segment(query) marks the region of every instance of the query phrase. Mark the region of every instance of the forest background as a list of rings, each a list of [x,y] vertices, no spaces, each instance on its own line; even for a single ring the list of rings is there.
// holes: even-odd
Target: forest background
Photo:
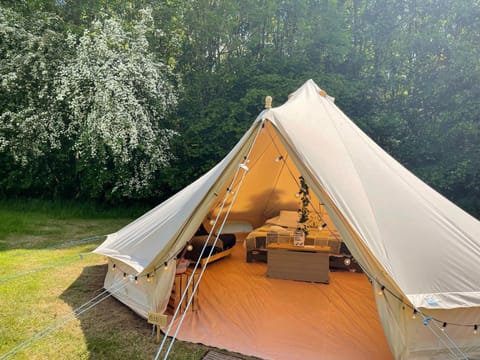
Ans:
[[[336,104],[385,150],[438,191],[478,218],[480,211],[480,1],[414,0],[236,0],[34,0],[0,1],[0,197],[7,198],[26,197],[100,202],[112,205],[139,203],[155,205],[185,186],[216,164],[233,146],[262,109],[265,95],[274,96],[274,107],[283,104],[289,93],[311,78],[337,100]]]

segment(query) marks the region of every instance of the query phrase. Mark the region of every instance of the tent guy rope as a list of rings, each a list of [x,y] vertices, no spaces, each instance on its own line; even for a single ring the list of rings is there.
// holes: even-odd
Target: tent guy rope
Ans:
[[[194,274],[198,267],[207,245],[221,216],[224,207],[238,176],[240,169],[244,170],[241,176],[241,179],[237,185],[233,194],[233,198],[231,202],[220,226],[217,230],[217,234],[213,244],[207,257],[206,265],[200,270],[199,279],[196,283],[189,299],[187,303],[186,308],[181,318],[164,356],[164,359],[167,359],[183,322],[188,309],[189,308],[200,283],[209,260],[212,254],[221,232],[224,226],[238,194],[238,192],[249,169],[247,165],[252,150],[258,136],[264,127],[262,123],[257,132],[254,140],[250,146],[247,155],[245,155],[242,163],[240,163],[226,192],[222,203],[220,211],[218,211],[215,221],[209,234],[205,242],[200,255],[189,279],[185,289],[179,302],[180,305],[184,300],[193,279]],[[178,315],[180,306],[178,304],[173,317],[164,335],[164,337],[155,357],[155,360],[158,360],[161,353],[165,345],[168,336],[172,328],[177,315]]]
[[[199,275],[199,279],[195,286],[189,299],[187,305],[186,310],[190,307],[193,297],[197,290],[206,268],[209,260],[213,253],[213,251],[219,238],[221,232],[227,220],[235,199],[241,186],[242,182],[241,181],[234,194],[234,199],[231,203],[217,232],[218,233],[207,257],[206,265],[202,269]],[[166,353],[164,359],[167,359],[170,352],[173,346],[175,340],[182,325],[186,315],[188,311],[184,311],[182,315],[179,323],[176,329],[173,337],[170,343]],[[244,177],[248,170],[246,170],[243,176]]]
[[[46,327],[18,345],[14,347],[0,357],[0,360],[6,360],[11,358],[19,352],[25,349],[49,335],[53,332],[61,328],[68,323],[74,320],[89,310],[94,307],[125,287],[126,283],[121,282],[118,287],[113,286],[108,289],[106,289],[85,303],[69,313],[65,315],[60,319]]]
[[[468,357],[461,351],[456,343],[444,332],[444,328],[440,329],[437,323],[433,322],[437,330],[438,328],[443,332],[440,334],[432,328],[431,323],[432,318],[425,315],[421,313],[423,320],[424,325],[428,328],[431,333],[437,338],[440,343],[446,347],[454,359],[461,359],[468,360]],[[441,335],[445,336],[448,339],[442,339]],[[455,349],[460,354],[456,355]]]
[[[31,249],[23,249],[24,251],[14,254],[8,256],[12,258],[23,256],[27,256],[38,252],[42,252],[46,250],[51,250],[62,249],[79,245],[87,244],[101,239],[107,236],[107,234],[102,235],[95,235],[80,239],[76,240],[70,240],[61,244],[53,245],[41,248]]]
[[[448,323],[439,319],[429,316],[405,301],[404,299],[389,289],[369,273],[366,269],[362,267],[363,271],[367,276],[372,284],[374,282],[379,289],[376,293],[380,296],[383,296],[388,293],[396,300],[402,304],[404,308],[410,308],[413,312],[412,319],[415,319],[417,314],[423,316],[423,323],[436,338],[445,346],[455,359],[464,359],[468,360],[468,358],[458,345],[447,333],[445,329]],[[478,327],[477,324],[467,325],[451,323],[449,325],[467,327],[473,327],[475,335]],[[432,322],[436,328],[440,330],[440,333],[436,332],[432,327]],[[441,329],[438,324],[443,324]],[[447,339],[441,339],[442,335]]]
[[[16,254],[10,255],[9,258],[17,257],[22,256],[26,257],[30,255],[41,251],[61,249],[73,246],[85,244],[97,241],[106,235],[96,235],[94,236],[85,238],[78,240],[74,240],[61,244],[33,250],[26,253]],[[41,271],[68,264],[70,264],[73,259],[73,256],[66,256],[59,259],[63,260],[52,264],[46,265],[16,273],[14,273],[7,277],[0,278],[0,283],[4,283],[24,276],[36,273]],[[77,255],[76,254],[75,258],[82,260],[85,255],[89,255],[91,253],[81,253]]]

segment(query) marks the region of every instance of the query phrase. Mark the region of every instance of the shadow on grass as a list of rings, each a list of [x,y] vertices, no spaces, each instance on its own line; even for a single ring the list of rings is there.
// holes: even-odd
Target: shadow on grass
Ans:
[[[90,359],[153,359],[159,345],[155,343],[151,326],[146,321],[117,300],[110,296],[79,317],[80,324],[85,340]],[[61,299],[70,305],[72,309],[76,309],[104,291],[103,284],[108,265],[97,265],[84,268],[80,276],[61,294]],[[175,346],[176,350],[168,359],[201,359],[207,350],[206,346],[179,342]]]
[[[138,316],[111,296],[79,316],[80,323],[85,339],[90,359],[112,359],[119,358],[140,359],[151,358],[154,353],[156,346],[151,335],[151,330],[145,320]],[[104,291],[103,282],[107,269],[107,265],[97,265],[84,268],[81,274],[61,296],[61,299],[70,305],[72,309],[76,309]]]

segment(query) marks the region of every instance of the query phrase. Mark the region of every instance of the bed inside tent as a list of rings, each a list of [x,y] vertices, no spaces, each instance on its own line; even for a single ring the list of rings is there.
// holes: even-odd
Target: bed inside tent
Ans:
[[[208,262],[198,289],[196,311],[187,311],[183,322],[177,318],[172,330],[181,322],[177,339],[204,344],[266,359],[341,359],[345,358],[368,359],[387,359],[392,358],[377,312],[374,293],[366,275],[356,265],[329,216],[325,206],[312,191],[308,189],[308,219],[309,235],[304,239],[306,247],[300,246],[298,250],[329,246],[329,282],[302,281],[268,277],[268,244],[262,243],[266,258],[248,259],[251,246],[246,240],[267,225],[266,234],[275,235],[288,233],[291,245],[302,206],[300,172],[268,122],[258,136],[248,156],[246,175],[230,179],[218,194],[217,199],[202,222],[202,230],[208,231],[193,238],[195,248],[191,260],[198,257],[208,233],[235,234],[235,246],[223,249],[221,235],[212,253],[216,262]],[[212,235],[203,255],[204,261],[216,236]],[[280,214],[288,218],[282,223]],[[349,259],[348,266],[344,265],[344,259]],[[300,266],[310,269],[308,263]]]

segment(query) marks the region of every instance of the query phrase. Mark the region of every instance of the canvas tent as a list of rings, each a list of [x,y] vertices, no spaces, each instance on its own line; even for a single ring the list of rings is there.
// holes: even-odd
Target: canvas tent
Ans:
[[[375,293],[383,290],[383,296],[376,296],[379,317],[392,352],[397,359],[469,357],[480,358],[480,334],[474,334],[475,325],[480,323],[480,222],[450,202],[416,177],[386,153],[355,125],[313,81],[309,80],[281,106],[263,111],[229,154],[209,172],[143,216],[107,238],[94,252],[108,256],[110,266],[105,281],[105,288],[122,279],[123,272],[140,277],[155,273],[152,282],[129,283],[122,291],[113,295],[144,317],[150,312],[163,312],[166,308],[175,272],[174,259],[206,218],[220,217],[229,209],[228,221],[240,221],[256,226],[279,210],[296,206],[292,196],[299,188],[292,178],[301,173],[319,202],[324,205],[333,223],[353,255],[371,278]],[[274,161],[279,155],[286,159],[283,171]],[[290,169],[296,169],[294,176],[284,176]],[[114,270],[114,263],[123,268],[122,272]],[[418,320],[411,319],[414,311]],[[238,192],[232,197],[232,188]]]

